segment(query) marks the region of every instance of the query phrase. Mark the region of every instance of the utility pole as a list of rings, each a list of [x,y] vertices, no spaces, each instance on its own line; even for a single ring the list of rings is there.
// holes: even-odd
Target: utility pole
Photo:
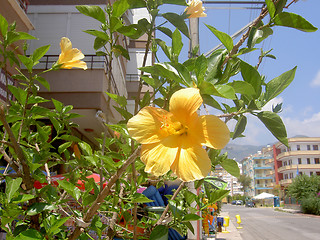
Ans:
[[[195,47],[199,46],[199,18],[190,18],[189,21],[190,36],[189,47],[189,58],[193,57],[192,55],[192,51]],[[198,56],[200,52],[200,48],[199,48],[196,54]]]

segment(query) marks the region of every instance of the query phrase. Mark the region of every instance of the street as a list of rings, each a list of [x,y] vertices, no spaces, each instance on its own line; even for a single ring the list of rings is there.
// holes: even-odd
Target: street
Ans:
[[[242,229],[237,229],[239,232],[243,240],[293,240],[320,239],[320,218],[302,214],[297,214],[275,211],[271,208],[249,208],[242,206],[229,205],[224,204],[222,208],[222,212],[229,212],[230,219],[235,226],[238,226],[235,215],[239,214],[241,218],[242,224],[241,222]]]

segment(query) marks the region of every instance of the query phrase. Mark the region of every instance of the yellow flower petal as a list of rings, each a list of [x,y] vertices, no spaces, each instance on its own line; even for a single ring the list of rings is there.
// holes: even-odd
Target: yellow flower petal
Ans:
[[[185,88],[187,89],[182,89],[174,93],[171,98],[170,101],[169,105],[170,111],[182,124],[186,124],[191,115],[197,111],[201,105],[203,101],[200,94],[199,89],[195,88]]]
[[[85,70],[87,69],[87,64],[83,61],[78,61],[80,60],[72,62],[65,63],[60,67],[66,69],[71,69],[72,67],[81,68]]]
[[[190,15],[188,17],[188,18],[192,18],[205,17],[208,15],[203,12],[205,9],[206,8],[202,7],[202,1],[200,0],[192,0],[188,2],[188,6],[189,5],[185,10],[186,14]]]
[[[150,173],[156,176],[162,175],[166,173],[170,170],[170,167],[175,159],[178,151],[178,144],[179,140],[177,136],[171,136],[166,138],[162,141],[158,143],[148,144],[143,144],[141,151],[141,159],[146,165],[145,172]]]
[[[230,134],[229,130],[227,126],[222,120],[215,116],[211,115],[204,115],[206,116],[201,116],[199,117],[202,125],[204,140],[200,143],[204,144],[209,147],[217,149],[221,149],[225,147],[225,145],[229,142],[230,138]]]
[[[171,167],[171,169],[177,176],[179,178],[183,181],[187,182],[196,180],[201,179],[208,175],[211,170],[211,162],[208,156],[206,151],[203,149],[201,145],[186,143],[189,145],[182,147]]]
[[[62,37],[60,42],[61,52],[66,52],[67,50],[72,49],[72,45],[71,41],[67,38],[66,37]]]
[[[61,40],[60,44],[61,50],[61,54],[59,55],[58,64],[63,64],[60,68],[70,69],[73,67],[81,68],[85,70],[87,69],[87,66],[85,62],[80,60],[84,58],[85,57],[81,51],[76,48],[72,48],[72,44],[71,42],[68,38],[64,37]]]
[[[133,117],[128,121],[127,125],[129,133],[134,139],[143,144],[147,144],[159,142],[159,141],[168,136],[168,133],[161,131],[163,125],[166,124],[166,119],[170,119],[172,116],[172,114],[162,109],[157,108],[153,107],[146,107],[141,109],[138,114]]]

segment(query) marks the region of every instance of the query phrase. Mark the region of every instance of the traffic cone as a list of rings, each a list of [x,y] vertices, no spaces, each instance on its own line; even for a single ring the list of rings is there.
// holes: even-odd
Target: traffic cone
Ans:
[[[224,218],[224,222],[223,225],[225,228],[225,230],[221,232],[224,233],[229,233],[229,231],[227,231],[227,227],[229,226],[229,220],[230,220],[229,216],[225,216]]]
[[[236,215],[237,223],[240,225],[236,228],[238,229],[242,229],[241,225],[240,227],[241,219],[240,215]]]

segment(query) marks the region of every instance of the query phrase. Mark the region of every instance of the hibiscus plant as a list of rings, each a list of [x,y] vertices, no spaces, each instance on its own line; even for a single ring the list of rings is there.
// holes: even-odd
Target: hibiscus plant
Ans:
[[[118,0],[104,9],[97,6],[78,5],[77,10],[101,23],[100,29],[84,29],[86,33],[95,36],[94,47],[98,55],[106,55],[109,64],[108,68],[112,72],[112,61],[120,55],[130,60],[128,51],[118,44],[117,36],[121,34],[132,39],[147,36],[144,61],[139,68],[141,76],[133,113],[128,110],[126,98],[110,91],[106,93],[111,107],[111,100],[117,103],[116,109],[123,117],[117,124],[111,124],[105,119],[106,131],[98,141],[100,145],[98,149],[73,135],[71,129],[76,127],[71,120],[79,115],[72,113],[72,107],[53,99],[49,100],[38,95],[39,85],[51,89],[45,78],[46,72],[60,69],[87,68],[80,49],[73,48],[69,38],[61,36],[61,53],[58,61],[49,69],[42,72],[34,70],[51,46],[44,46],[37,49],[29,56],[25,55],[26,45],[22,47],[21,40],[33,41],[34,37],[26,33],[16,31],[14,23],[10,24],[0,14],[0,66],[4,73],[7,87],[6,103],[0,106],[1,141],[0,152],[2,159],[7,165],[0,177],[0,181],[5,183],[5,188],[0,191],[0,205],[1,227],[7,234],[7,239],[111,239],[115,237],[137,239],[164,239],[173,228],[182,236],[194,231],[191,222],[202,220],[199,211],[228,195],[228,190],[203,188],[203,183],[216,165],[220,165],[231,174],[238,177],[239,171],[237,164],[219,151],[232,139],[242,137],[247,123],[246,115],[250,114],[258,118],[281,143],[288,144],[285,126],[278,115],[279,109],[272,111],[262,111],[263,106],[282,92],[293,81],[296,67],[267,82],[259,72],[259,65],[264,57],[274,57],[267,51],[262,51],[255,67],[248,63],[241,57],[256,50],[255,45],[272,35],[274,26],[285,26],[308,32],[316,31],[315,27],[299,15],[287,12],[285,0],[266,0],[265,6],[247,31],[236,45],[230,36],[209,25],[207,27],[221,42],[225,48],[216,50],[208,56],[197,54],[197,48],[188,60],[179,63],[179,58],[182,48],[182,35],[189,39],[187,18],[206,17],[201,0],[193,0],[188,3],[183,0]],[[166,182],[178,181],[180,185],[171,195],[167,195],[167,204],[160,213],[147,210],[146,203],[153,202],[137,190],[141,186],[153,185],[158,188]],[[150,17],[140,19],[136,24],[126,25],[122,17],[126,11],[137,8],[146,8]],[[162,50],[168,59],[166,62],[157,62],[150,66],[146,65],[147,56],[151,50],[157,60],[157,50]],[[54,184],[49,170],[60,164],[69,171]],[[182,14],[172,12],[160,13],[159,7],[164,4],[173,4],[187,7]],[[8,67],[15,68],[17,74],[13,75],[17,85],[9,85]],[[171,47],[164,40],[155,37],[158,30],[163,33],[171,40]],[[86,177],[94,173],[100,174],[100,184]],[[220,115],[200,114],[199,108],[208,113],[213,108]],[[237,122],[234,129],[228,129],[227,122],[232,119]],[[153,91],[141,94],[143,85],[151,87]],[[53,109],[46,108],[44,103],[52,102]],[[111,72],[107,72],[107,76],[111,85]],[[12,45],[22,48],[19,52]],[[79,181],[85,187],[79,189]],[[267,23],[262,22],[269,15]]]

